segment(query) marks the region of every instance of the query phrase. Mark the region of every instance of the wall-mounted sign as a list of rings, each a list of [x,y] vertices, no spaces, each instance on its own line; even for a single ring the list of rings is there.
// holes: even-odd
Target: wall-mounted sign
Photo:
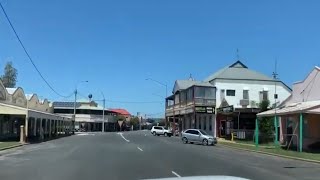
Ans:
[[[217,113],[233,113],[234,111],[234,107],[232,106],[225,106],[227,107],[217,108]]]
[[[215,112],[214,107],[209,107],[197,106],[199,107],[195,107],[195,112],[198,113],[203,113],[214,114]]]

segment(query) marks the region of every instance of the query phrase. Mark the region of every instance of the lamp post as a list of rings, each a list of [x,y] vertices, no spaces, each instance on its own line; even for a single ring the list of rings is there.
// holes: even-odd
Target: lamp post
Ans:
[[[103,97],[103,109],[102,120],[103,118],[102,123],[102,132],[106,131],[105,130],[105,97],[103,92],[101,92],[101,93]]]
[[[74,105],[74,115],[73,113],[74,118],[72,128],[74,129],[72,131],[74,132],[75,123],[76,117],[76,107],[77,99],[77,95],[78,91],[77,93],[77,88],[80,83],[87,83],[90,81],[85,80],[87,81],[81,81],[76,84],[74,94],[75,94]]]

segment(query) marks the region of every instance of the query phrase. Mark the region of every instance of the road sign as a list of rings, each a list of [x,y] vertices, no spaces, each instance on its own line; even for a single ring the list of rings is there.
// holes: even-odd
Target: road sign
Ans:
[[[119,126],[121,127],[123,123],[123,121],[118,121]]]

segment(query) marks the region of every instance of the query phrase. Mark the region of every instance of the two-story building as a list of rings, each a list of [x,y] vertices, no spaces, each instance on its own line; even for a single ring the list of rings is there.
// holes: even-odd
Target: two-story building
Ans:
[[[256,114],[260,112],[259,103],[263,100],[270,100],[270,107],[278,105],[290,96],[291,90],[288,86],[281,81],[270,77],[250,69],[240,61],[236,61],[236,62],[219,70],[204,80],[211,83],[216,89],[216,102],[217,106],[216,127],[216,136],[220,137],[229,136],[233,130],[238,132],[238,138],[243,139],[247,139],[253,136],[255,125]],[[276,100],[275,98],[275,94],[277,94]]]
[[[180,131],[190,128],[196,128],[204,130],[210,134],[214,134],[215,126],[214,128],[215,114],[215,106],[216,102],[215,98],[216,91],[214,86],[208,82],[196,81],[190,78],[189,80],[176,80],[173,90],[172,95],[166,98],[166,118],[172,125],[173,129]]]
[[[90,101],[81,101],[76,103],[76,108],[75,127],[76,131],[102,131],[102,127],[104,123],[104,131],[115,131],[116,129],[117,124],[115,116],[117,115],[117,113],[99,106],[96,102],[92,101],[88,100]],[[53,108],[54,113],[72,118],[74,114],[74,102],[61,102],[55,101],[57,102],[53,102]],[[104,122],[103,121],[103,110],[104,112]]]

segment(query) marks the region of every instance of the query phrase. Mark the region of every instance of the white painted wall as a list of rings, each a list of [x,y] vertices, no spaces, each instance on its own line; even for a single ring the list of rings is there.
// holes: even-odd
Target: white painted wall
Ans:
[[[268,95],[270,102],[271,106],[274,102],[275,87],[275,83],[271,81],[246,80],[229,80],[217,79],[211,82],[217,89],[216,97],[217,107],[219,107],[221,103],[221,93],[220,95],[221,89],[225,89],[225,94],[225,98],[229,104],[229,105],[233,105],[235,108],[239,108],[243,106],[240,105],[240,100],[243,99],[243,90],[245,89],[249,90],[249,106],[246,107],[249,108],[254,108],[257,106],[251,106],[251,101],[255,101],[257,103],[261,102],[260,101],[259,91],[267,90],[268,91]],[[281,102],[280,103],[286,99],[290,96],[291,92],[287,87],[280,82],[277,82],[277,90],[278,98],[277,102]],[[228,89],[236,91],[235,96],[227,96],[226,94],[226,90],[229,90]]]

